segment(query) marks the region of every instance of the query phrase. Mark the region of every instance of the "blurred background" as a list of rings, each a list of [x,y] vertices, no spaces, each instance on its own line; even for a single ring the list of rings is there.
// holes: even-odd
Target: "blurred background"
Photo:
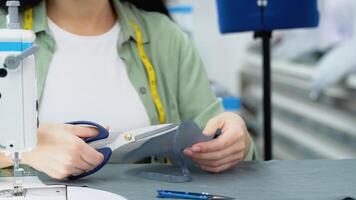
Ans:
[[[321,19],[320,27],[316,29],[303,29],[274,32],[272,50],[273,113],[274,159],[333,159],[356,158],[356,1],[350,0],[319,0]],[[215,0],[165,0],[171,16],[192,39],[200,53],[215,92],[223,101],[225,109],[241,114],[246,121],[259,146],[259,152],[261,159],[263,154],[262,142],[263,136],[261,124],[262,120],[262,73],[261,41],[253,39],[253,33],[221,35],[218,28],[216,4]]]

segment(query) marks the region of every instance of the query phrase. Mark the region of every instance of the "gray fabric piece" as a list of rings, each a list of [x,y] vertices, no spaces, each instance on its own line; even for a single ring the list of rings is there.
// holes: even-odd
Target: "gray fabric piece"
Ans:
[[[144,139],[136,141],[137,142],[127,144],[117,149],[113,149],[113,154],[110,160],[119,163],[133,163],[148,157],[155,156],[159,156],[168,157],[170,161],[180,166],[186,166],[190,159],[184,159],[182,152],[185,148],[190,147],[194,144],[200,142],[207,141],[213,138],[208,136],[203,135],[201,130],[194,121],[188,121],[180,124],[178,128],[161,135],[153,137],[148,137]]]
[[[156,189],[165,189],[198,192],[206,192],[234,197],[245,200],[341,200],[347,197],[351,197],[356,198],[356,160],[340,160],[336,161],[322,160],[316,160],[312,161],[277,161],[263,162],[255,161],[242,163],[233,169],[220,174],[212,174],[196,169],[192,170],[194,182],[174,184],[143,179],[138,175],[142,170],[147,171],[157,170],[164,173],[179,173],[179,169],[173,169],[172,167],[160,165],[108,165],[96,174],[75,182],[61,182],[55,181],[42,174],[40,175],[40,179],[48,184],[63,184],[81,186],[87,186],[112,192],[133,200],[156,199]]]

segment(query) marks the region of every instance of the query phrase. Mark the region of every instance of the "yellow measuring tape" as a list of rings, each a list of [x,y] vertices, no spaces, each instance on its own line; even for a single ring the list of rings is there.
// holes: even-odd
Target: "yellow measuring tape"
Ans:
[[[27,30],[32,30],[33,26],[33,9],[31,8],[27,9],[26,8],[24,15],[24,29]]]
[[[135,32],[136,36],[137,44],[137,48],[141,61],[145,67],[148,78],[150,89],[153,100],[159,116],[159,121],[162,125],[166,120],[164,108],[158,93],[157,82],[156,74],[152,64],[149,59],[144,49],[143,38],[141,29],[136,23],[131,21],[131,25]]]
[[[164,108],[158,92],[157,83],[156,73],[153,66],[148,57],[144,49],[143,38],[141,28],[135,22],[131,21],[131,25],[135,32],[137,41],[137,48],[140,59],[144,66],[145,66],[146,72],[148,76],[149,85],[153,101],[155,106],[158,113],[159,121],[162,124],[166,122],[166,118]],[[24,17],[24,29],[28,30],[32,30],[33,26],[33,10],[34,9],[30,8],[25,10]]]

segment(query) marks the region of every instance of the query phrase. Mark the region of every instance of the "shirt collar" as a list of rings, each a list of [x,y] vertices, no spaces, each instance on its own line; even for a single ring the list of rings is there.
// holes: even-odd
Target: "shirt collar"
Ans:
[[[142,24],[138,17],[134,12],[135,8],[131,8],[134,6],[128,3],[123,3],[119,1],[121,0],[113,0],[113,3],[116,13],[118,13],[119,21],[120,25],[122,28],[122,43],[126,42],[132,38],[136,41],[137,41],[136,34],[133,28],[129,22],[133,22],[140,26],[141,28],[143,38],[143,42],[147,44],[148,40],[147,34],[144,29]]]
[[[132,38],[137,41],[135,32],[132,27],[130,23],[131,21],[139,25],[141,29],[143,37],[143,42],[146,43],[148,42],[147,34],[144,29],[141,22],[137,16],[134,12],[131,4],[125,3],[120,2],[120,0],[112,0],[114,9],[118,15],[120,25],[121,29],[121,38],[120,42],[122,46],[122,44],[128,41]],[[46,5],[45,0],[43,0],[34,8],[33,21],[33,32],[38,33],[44,31],[49,33],[49,30],[47,20]]]
[[[41,1],[38,5],[33,8],[33,30],[36,34],[37,33],[44,31],[48,31],[47,17],[45,0]]]

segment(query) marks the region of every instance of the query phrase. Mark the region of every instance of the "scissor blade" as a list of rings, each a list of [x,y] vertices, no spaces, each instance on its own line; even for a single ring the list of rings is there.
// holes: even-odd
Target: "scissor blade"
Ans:
[[[157,127],[157,129],[149,131],[145,133],[136,135],[135,138],[136,141],[149,138],[157,135],[162,135],[162,134],[172,130],[173,129],[177,129],[178,127],[178,125],[176,124],[170,124],[168,125]]]
[[[108,147],[112,149],[112,145],[115,141],[119,140],[119,138],[120,134],[118,133],[116,134],[110,134],[108,138],[105,139],[92,142],[88,143],[91,144],[89,145],[96,149],[100,149],[106,147]]]

